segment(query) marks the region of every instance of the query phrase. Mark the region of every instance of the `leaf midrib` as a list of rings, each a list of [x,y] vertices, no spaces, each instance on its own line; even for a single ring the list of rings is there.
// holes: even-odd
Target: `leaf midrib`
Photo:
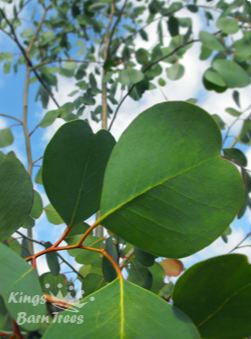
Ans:
[[[157,187],[163,184],[168,181],[172,180],[182,175],[187,173],[192,170],[204,164],[213,160],[214,159],[220,159],[220,155],[217,155],[202,161],[193,166],[190,167],[183,170],[177,174],[163,179],[155,184],[145,188],[145,189],[130,197],[125,201],[118,205],[102,215],[98,221],[98,223],[100,223],[104,220],[110,215],[117,211],[140,196]]]
[[[232,299],[238,296],[239,293],[247,288],[251,286],[251,282],[250,282],[240,288],[236,291],[233,292],[229,297],[225,299],[225,301],[221,303],[218,307],[203,320],[196,326],[200,327],[202,326],[206,323],[212,319],[216,314],[220,312],[227,303]]]

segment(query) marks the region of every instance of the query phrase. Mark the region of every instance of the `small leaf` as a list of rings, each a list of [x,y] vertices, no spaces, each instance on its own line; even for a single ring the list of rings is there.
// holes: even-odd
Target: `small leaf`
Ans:
[[[239,91],[235,90],[235,92],[234,90],[232,96],[235,103],[239,108],[241,107],[240,102],[240,95]]]
[[[234,34],[238,32],[239,28],[238,22],[235,18],[227,17],[221,17],[217,20],[216,25],[222,32],[223,32],[227,34]]]
[[[30,214],[32,218],[38,219],[41,215],[43,211],[43,204],[42,199],[40,195],[37,191],[34,191],[34,197],[32,209]]]
[[[105,281],[106,281],[110,282],[116,278],[116,272],[110,262],[104,257],[103,256],[102,266],[104,277]],[[119,259],[118,255],[118,251],[116,246],[113,242],[112,236],[105,240],[105,249],[109,255],[113,258],[116,263],[118,263],[118,259]]]
[[[242,127],[239,137],[240,141],[245,144],[251,144],[251,120],[245,120]]]
[[[250,84],[250,80],[249,76],[245,70],[238,64],[233,61],[224,59],[215,59],[213,63],[213,67],[222,77],[224,81],[229,88],[242,87],[244,87]]]
[[[3,128],[5,129],[0,129],[0,146],[1,148],[6,147],[12,144],[14,140],[14,139],[11,129],[7,128]]]
[[[144,79],[144,75],[141,71],[134,69],[132,69],[128,68],[130,69],[126,69],[119,72],[119,76],[118,81],[123,85],[127,86],[138,83],[139,82]]]
[[[230,160],[234,161],[237,164],[241,166],[246,167],[247,165],[247,159],[244,153],[240,150],[236,148],[225,148],[227,149],[223,149],[224,155],[224,156]]]
[[[46,216],[49,222],[56,225],[59,225],[63,223],[63,221],[62,219],[56,211],[51,204],[49,204],[44,208]]]
[[[60,272],[60,267],[57,253],[56,252],[52,252],[50,253],[46,253],[46,260],[50,271],[52,275],[58,275]],[[52,246],[52,243],[48,242],[45,242],[45,247],[48,248]]]
[[[134,253],[137,260],[138,261],[143,265],[146,266],[152,266],[154,264],[155,260],[155,256],[136,247],[134,249]]]
[[[224,47],[221,43],[217,38],[216,36],[210,33],[203,31],[201,31],[199,35],[199,37],[203,45],[207,48],[213,50],[220,51],[218,52],[224,51]]]
[[[170,80],[178,80],[184,75],[185,71],[184,65],[176,63],[166,70],[167,75]]]
[[[168,28],[169,32],[172,37],[179,35],[179,21],[176,17],[172,16],[170,16],[168,22]]]
[[[237,117],[241,115],[242,113],[239,111],[233,108],[229,107],[225,109],[226,112],[233,116]]]

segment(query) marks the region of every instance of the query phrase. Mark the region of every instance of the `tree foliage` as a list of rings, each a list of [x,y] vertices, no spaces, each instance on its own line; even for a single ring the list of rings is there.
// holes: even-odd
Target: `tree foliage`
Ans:
[[[250,318],[251,301],[250,280],[250,267],[244,254],[228,254],[202,261],[185,270],[182,258],[194,254],[220,237],[226,242],[231,234],[230,225],[236,217],[240,218],[251,205],[249,195],[251,184],[245,151],[251,140],[251,106],[243,107],[242,90],[251,85],[251,5],[245,0],[223,1],[99,0],[52,0],[26,1],[3,0],[0,4],[0,32],[7,48],[0,52],[0,61],[4,74],[23,78],[21,117],[10,112],[0,114],[6,123],[0,131],[0,215],[0,336],[20,338],[124,338],[226,338],[241,339],[251,335]],[[219,93],[232,92],[232,102],[226,102],[225,116],[206,111],[196,104],[198,98],[189,98],[185,101],[165,101],[142,112],[127,128],[117,142],[111,133],[114,122],[129,98],[138,102],[155,89],[164,90],[167,83],[182,79],[188,69],[183,59],[195,45],[200,49],[199,59],[206,65],[201,78],[201,90]],[[57,122],[63,122],[37,160],[36,142],[32,139],[36,133],[47,131]],[[57,89],[63,79],[67,79],[75,85],[66,102],[59,102]],[[15,130],[22,127],[27,170],[12,150],[21,139]],[[48,239],[42,242],[34,237],[40,218],[45,215],[47,219]],[[66,229],[54,244],[50,236],[51,228],[64,223]],[[43,255],[50,271],[41,274],[39,259]],[[35,99],[43,114],[30,118]],[[194,22],[195,16],[203,23],[198,31]],[[237,250],[248,237],[249,233],[233,250]],[[154,28],[155,40],[150,32],[149,27]],[[50,202],[41,199],[45,192]],[[96,134],[92,126],[99,125]],[[241,127],[239,131],[234,130],[238,123]],[[67,265],[71,273],[63,271]]]

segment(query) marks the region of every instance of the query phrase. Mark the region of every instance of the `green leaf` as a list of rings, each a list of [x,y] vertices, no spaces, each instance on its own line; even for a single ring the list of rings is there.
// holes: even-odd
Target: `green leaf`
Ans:
[[[56,110],[52,110],[47,112],[40,123],[40,127],[45,128],[51,125],[58,117],[60,113],[60,110],[58,109]]]
[[[242,87],[244,87],[250,84],[250,79],[246,71],[239,65],[233,61],[224,59],[215,59],[213,63],[213,67],[222,77],[224,81],[229,88]]]
[[[23,259],[9,248],[1,243],[0,244],[0,268],[1,272],[0,287],[0,293],[4,299],[6,307],[13,318],[18,320],[19,313],[25,311],[26,317],[46,314],[45,301],[42,296],[42,292],[37,275],[31,266],[26,263]],[[29,330],[34,330],[42,326],[31,322],[27,322],[21,326]],[[17,300],[22,296],[31,296],[28,298],[35,298],[38,304],[34,303],[34,304]]]
[[[139,82],[144,79],[144,75],[141,71],[134,69],[129,68],[119,72],[119,74],[118,81],[123,85],[127,86],[138,83]]]
[[[239,137],[240,141],[245,144],[251,144],[251,120],[245,120],[242,127]]]
[[[194,322],[198,327],[203,338],[240,338],[251,335],[251,323],[249,320],[251,316],[251,268],[245,256],[237,254],[233,254],[216,257],[196,264],[183,274],[176,284],[173,296],[174,304],[189,315]]]
[[[170,16],[168,22],[168,28],[169,32],[172,37],[175,36],[179,35],[179,21],[176,17],[172,16]]]
[[[3,128],[5,129],[0,129],[0,146],[1,148],[6,147],[12,144],[14,140],[14,139],[11,129],[7,128]]]
[[[220,157],[221,142],[221,135],[213,119],[203,110],[196,106],[183,102],[166,102],[153,106],[137,117],[123,134],[114,148],[108,163],[105,176],[101,202],[101,224],[136,246],[155,255],[169,257],[185,257],[206,246],[218,237],[225,229],[233,219],[242,205],[243,197],[243,187],[240,175],[234,165]]]
[[[110,284],[84,299],[85,305],[77,315],[84,315],[84,320],[82,324],[69,324],[71,323],[52,324],[44,334],[44,339],[59,338],[64,339],[69,337],[80,338],[97,338],[110,339],[135,338],[139,339],[152,338],[164,339],[168,338],[197,339],[199,335],[196,328],[187,317],[187,316],[155,295],[127,281],[120,282],[116,279]],[[63,315],[70,314],[65,311]],[[98,323],[98,327],[93,325]]]
[[[166,70],[167,76],[170,80],[178,80],[184,75],[185,71],[184,65],[176,63]]]
[[[233,116],[237,117],[241,115],[243,113],[233,108],[229,107],[225,109],[226,112]]]
[[[63,223],[63,221],[62,219],[54,208],[51,204],[49,204],[44,208],[46,216],[49,222],[56,225],[59,225]]]
[[[201,31],[199,35],[199,37],[203,45],[207,48],[213,50],[220,51],[218,52],[224,51],[224,47],[221,43],[217,38],[216,36],[210,33],[203,31]]]
[[[239,108],[241,107],[240,102],[240,95],[239,91],[235,90],[234,92],[233,90],[232,96],[235,103]]]
[[[45,152],[43,164],[43,183],[47,194],[52,204],[64,221],[69,225],[74,225],[89,217],[98,210],[105,167],[111,151],[115,142],[113,138],[109,132],[102,130],[95,135],[86,121],[78,120],[63,125],[56,133],[48,145]]]
[[[238,58],[239,57],[245,59],[251,56],[251,34],[249,33],[250,34],[249,36],[245,36],[241,39],[238,40],[233,43],[233,47]]]
[[[106,281],[110,282],[116,278],[116,272],[110,262],[104,257],[103,256],[102,267],[103,273],[105,281]],[[118,251],[117,247],[114,243],[112,237],[110,237],[106,239],[105,244],[105,249],[108,254],[113,258],[116,263],[118,263],[119,258],[118,255]]]
[[[94,292],[104,286],[105,282],[104,278],[102,274],[94,273],[90,273],[83,279],[82,290],[84,291],[84,295],[86,296]]]
[[[149,59],[149,52],[145,49],[143,48],[139,48],[136,52],[136,58],[139,63],[144,65],[144,64],[148,63]]]
[[[13,152],[6,154],[6,155],[0,152],[0,181],[1,185],[0,192],[0,239],[1,241],[5,240],[25,222],[29,215],[32,207],[33,199],[33,190],[30,178],[20,161],[15,156]]]
[[[225,127],[225,123],[220,116],[216,114],[212,114],[212,117],[216,123],[219,129],[224,129]]]
[[[66,277],[62,274],[54,275],[49,272],[46,272],[39,277],[44,294],[45,293],[51,295],[51,294],[55,296],[56,297],[60,298],[60,296],[66,296],[67,292],[67,290]]]
[[[38,219],[41,215],[43,211],[43,203],[42,199],[40,195],[37,191],[34,190],[34,197],[32,209],[30,214],[32,218]]]
[[[132,259],[127,270],[128,274],[128,280],[142,287],[147,289],[151,289],[153,278],[153,277],[150,271],[147,267],[142,265],[141,263],[134,259]]]
[[[142,265],[147,266],[152,266],[154,264],[155,260],[155,256],[154,256],[151,254],[142,250],[139,248],[135,247],[134,249],[134,253],[136,258]]]
[[[237,164],[241,166],[246,167],[248,162],[246,157],[244,153],[240,150],[236,148],[227,148],[223,150],[224,154],[224,156],[230,160],[234,161]]]
[[[58,275],[60,272],[60,267],[57,253],[56,252],[52,252],[50,253],[46,253],[46,260],[50,271],[52,275]],[[45,242],[45,247],[48,248],[52,246],[52,243],[48,242]]]
[[[237,33],[239,29],[238,22],[235,18],[227,17],[221,17],[217,20],[216,25],[223,33],[230,34],[232,34]]]
[[[216,85],[217,86],[225,88],[226,86],[226,84],[223,79],[221,75],[217,72],[211,68],[210,68],[208,69],[207,69],[203,76],[204,78],[205,79],[212,84]]]

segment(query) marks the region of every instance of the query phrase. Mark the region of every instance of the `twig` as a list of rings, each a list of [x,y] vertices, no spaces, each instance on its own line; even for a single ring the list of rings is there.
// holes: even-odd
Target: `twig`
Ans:
[[[58,256],[62,261],[65,264],[77,275],[82,279],[84,279],[83,275],[75,269],[73,265],[66,260],[60,253],[57,253]],[[22,237],[32,242],[40,245],[46,248],[45,243],[43,241],[39,241],[29,237],[25,235],[19,231],[16,231],[16,233],[20,235]]]
[[[19,119],[13,116],[6,114],[0,113],[0,116],[6,118],[11,119],[18,122],[20,124],[22,124],[22,120]]]
[[[251,236],[251,232],[249,232],[233,249],[228,252],[231,253],[237,249],[238,249],[240,245],[241,245]]]

